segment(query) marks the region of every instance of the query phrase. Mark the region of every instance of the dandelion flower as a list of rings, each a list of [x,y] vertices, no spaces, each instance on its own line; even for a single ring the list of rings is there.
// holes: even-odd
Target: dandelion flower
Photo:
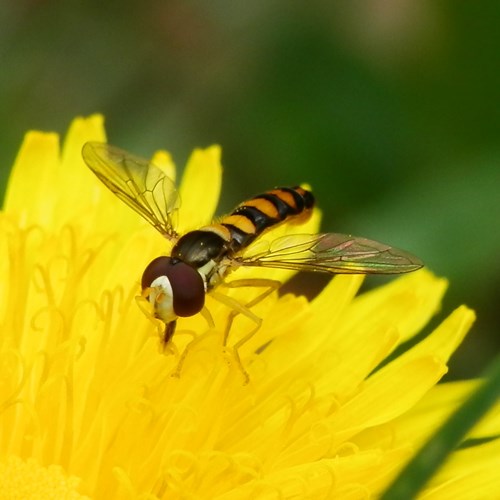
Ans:
[[[222,351],[220,340],[228,308],[207,298],[215,326],[211,329],[200,315],[181,320],[173,341],[173,353],[160,352],[156,327],[143,315],[135,301],[143,268],[151,259],[168,251],[162,238],[100,185],[84,165],[79,152],[86,141],[105,141],[101,116],[74,120],[61,151],[56,134],[28,132],[14,166],[0,218],[0,327],[0,498],[131,498],[196,498],[219,499],[266,498],[366,498],[379,495],[436,428],[477,385],[475,381],[436,385],[447,369],[447,361],[472,324],[475,314],[463,305],[454,311],[422,341],[379,368],[396,347],[416,335],[438,310],[447,282],[424,270],[397,279],[373,291],[356,296],[362,276],[338,276],[311,302],[299,296],[271,294],[254,309],[264,322],[256,335],[240,349],[241,359],[251,378],[245,386],[238,370]],[[421,498],[457,498],[457,492],[479,492],[482,499],[500,492],[500,480],[493,475],[500,453],[495,441],[457,451],[429,486]],[[194,151],[181,182],[180,232],[210,222],[219,196],[221,173],[219,147]],[[477,438],[499,434],[500,420],[494,412],[471,435]],[[199,341],[190,348],[179,376],[174,377],[178,352],[190,342],[194,331]],[[173,178],[176,171],[168,153],[159,152],[153,160]],[[231,329],[231,339],[243,336],[249,320],[238,318]],[[272,279],[286,280],[288,272],[272,271]],[[263,270],[241,270],[245,277],[261,275]],[[313,232],[319,220],[314,216],[306,230]],[[238,299],[245,301],[251,291],[240,289]]]

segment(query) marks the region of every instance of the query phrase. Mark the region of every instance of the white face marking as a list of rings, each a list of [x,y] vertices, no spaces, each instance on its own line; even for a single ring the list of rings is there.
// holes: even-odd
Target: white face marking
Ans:
[[[169,323],[178,319],[174,312],[173,305],[173,291],[169,279],[165,276],[160,276],[152,282],[150,287],[149,302],[154,307],[155,316],[164,322]]]

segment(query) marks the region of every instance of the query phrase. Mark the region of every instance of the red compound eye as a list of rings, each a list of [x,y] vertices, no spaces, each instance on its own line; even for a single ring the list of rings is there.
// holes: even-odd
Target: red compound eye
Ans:
[[[141,280],[142,289],[149,288],[158,277],[165,276],[168,280],[172,289],[174,313],[180,317],[184,317],[191,316],[201,311],[204,305],[205,293],[204,282],[199,272],[194,268],[180,260],[169,257],[162,256],[155,259],[146,267]]]

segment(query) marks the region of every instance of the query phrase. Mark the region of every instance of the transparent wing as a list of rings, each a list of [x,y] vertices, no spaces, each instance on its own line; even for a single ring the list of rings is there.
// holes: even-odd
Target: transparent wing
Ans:
[[[125,151],[105,143],[95,142],[86,142],[82,150],[82,156],[86,164],[94,173],[114,194],[138,213],[167,238],[174,239],[177,235],[174,229],[173,219],[178,209],[179,199],[174,183],[162,170],[146,160],[132,155]]]
[[[300,271],[315,271],[336,274],[393,274],[409,272],[423,267],[423,263],[416,257],[409,253],[372,240],[341,234],[328,233],[315,235],[291,235],[278,238],[270,242],[260,241],[250,247],[248,252],[241,256],[234,258],[240,265],[288,269]]]

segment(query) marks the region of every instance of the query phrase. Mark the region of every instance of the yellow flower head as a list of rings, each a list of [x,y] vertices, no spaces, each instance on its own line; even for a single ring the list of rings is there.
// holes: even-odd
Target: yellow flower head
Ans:
[[[142,272],[151,258],[168,253],[168,244],[135,213],[112,196],[82,163],[81,148],[86,141],[105,141],[101,116],[74,121],[61,151],[56,134],[27,133],[14,167],[0,219],[0,438],[0,498],[196,498],[219,499],[266,498],[366,498],[380,494],[419,447],[475,386],[475,382],[435,385],[446,371],[447,361],[473,322],[474,313],[460,306],[424,340],[375,370],[397,347],[417,334],[437,311],[447,283],[424,270],[398,279],[373,291],[356,296],[363,278],[358,275],[337,276],[311,303],[302,297],[272,293],[251,310],[264,321],[256,334],[238,350],[251,383],[244,385],[240,368],[221,350],[221,337],[229,312],[228,305],[206,298],[213,325],[199,315],[180,320],[170,353],[158,350],[157,329],[141,312],[135,301]],[[180,188],[182,203],[177,227],[180,233],[210,223],[219,195],[221,172],[219,147],[195,151],[187,164]],[[477,487],[477,478],[489,477],[498,451],[491,443],[480,450],[460,450],[423,494],[427,498],[446,498]],[[239,278],[286,279],[290,271],[240,269]],[[228,344],[233,345],[252,327],[250,320],[239,315],[231,328]],[[176,170],[168,154],[160,151],[153,160],[174,179]],[[246,288],[230,291],[240,303],[251,301],[254,291]],[[500,425],[491,419],[473,437],[488,435]],[[300,232],[314,232],[319,220],[317,212]],[[498,480],[489,482],[482,499],[499,490]],[[179,357],[188,345],[187,352],[179,372]],[[474,474],[465,466],[474,458]]]

